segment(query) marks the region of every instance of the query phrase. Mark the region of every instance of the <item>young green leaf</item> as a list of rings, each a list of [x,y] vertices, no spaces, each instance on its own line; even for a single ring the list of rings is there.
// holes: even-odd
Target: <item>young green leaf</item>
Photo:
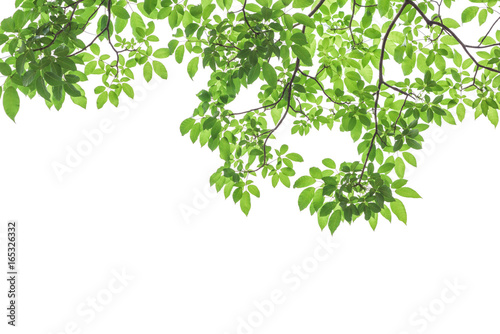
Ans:
[[[310,176],[300,176],[295,182],[293,187],[296,188],[302,188],[310,186],[316,183],[316,179]]]
[[[396,216],[399,220],[406,224],[407,222],[407,213],[404,205],[399,199],[395,199],[395,201],[391,202],[390,205],[392,211]]]
[[[384,16],[388,11],[389,10],[391,1],[389,0],[379,0],[378,3],[377,7],[381,16]]]
[[[147,82],[151,81],[153,73],[153,69],[151,64],[150,62],[146,62],[143,68],[143,75],[145,79]]]
[[[249,85],[250,84],[254,82],[258,79],[261,69],[260,65],[261,64],[257,63],[249,70],[247,81]]]
[[[170,50],[167,48],[161,48],[159,49],[158,49],[153,53],[153,57],[158,58],[167,58],[170,54]]]
[[[175,51],[175,59],[178,64],[182,63],[184,55],[185,48],[184,45],[180,45]]]
[[[406,161],[411,165],[415,167],[417,167],[417,161],[413,154],[412,154],[408,152],[403,152],[403,156]]]
[[[299,196],[298,201],[299,208],[301,211],[305,209],[311,202],[313,198],[315,191],[314,187],[310,187],[305,189],[304,189]]]
[[[312,0],[293,0],[293,4],[292,7],[295,8],[299,8],[301,9],[309,7],[313,4],[314,1]]]
[[[219,146],[220,156],[223,160],[228,161],[230,160],[230,145],[227,138],[225,137],[223,137],[220,141]]]
[[[8,87],[5,91],[3,95],[3,104],[4,110],[9,118],[13,121],[15,121],[15,118],[19,110],[20,105],[20,101],[18,93],[16,88],[12,87]]]
[[[268,84],[272,87],[276,87],[277,83],[277,75],[275,69],[269,63],[265,62],[264,61],[262,68],[264,78]]]
[[[463,11],[462,14],[461,19],[462,17],[462,22],[465,23],[472,21],[476,16],[477,13],[479,9],[477,6],[470,6]]]
[[[168,73],[165,67],[161,62],[154,60],[153,61],[153,65],[154,71],[159,77],[163,79],[167,79],[168,77]]]
[[[342,214],[340,210],[338,210],[333,212],[329,219],[328,224],[329,229],[332,235],[336,231],[340,224],[341,220]]]
[[[293,16],[293,17],[298,23],[302,24],[311,28],[315,28],[315,23],[313,19],[312,19],[308,16],[302,13],[295,13]]]
[[[286,155],[287,158],[293,161],[298,162],[302,162],[304,161],[301,155],[297,153],[290,153]]]
[[[247,217],[251,208],[251,202],[250,195],[248,191],[244,191],[240,200],[240,207],[243,213],[244,213]]]
[[[411,198],[421,198],[421,197],[416,191],[412,189],[407,187],[403,187],[403,188],[396,189],[396,194],[397,194],[404,197]]]
[[[187,67],[188,74],[192,80],[198,70],[199,59],[200,58],[196,57],[192,59],[191,59]]]
[[[122,19],[127,20],[131,17],[130,16],[127,10],[123,7],[118,6],[114,5],[111,9],[113,14],[117,17]]]
[[[183,136],[189,132],[193,126],[195,122],[196,121],[192,118],[187,118],[181,123],[180,128],[181,135]]]
[[[496,127],[497,127],[499,120],[498,112],[497,109],[489,108],[488,113],[488,118],[492,124]]]
[[[312,58],[308,50],[303,47],[299,45],[295,45],[295,44],[291,46],[292,50],[295,54],[300,60],[304,65],[308,66],[312,66]]]

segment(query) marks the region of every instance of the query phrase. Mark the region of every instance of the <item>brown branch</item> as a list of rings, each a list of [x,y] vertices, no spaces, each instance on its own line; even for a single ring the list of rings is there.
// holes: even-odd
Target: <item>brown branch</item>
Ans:
[[[324,89],[324,88],[320,81],[313,77],[305,73],[301,70],[299,68],[299,72],[303,75],[313,80],[317,83],[324,94],[329,100],[335,104],[340,105],[347,105],[347,103],[343,102],[339,102],[335,101],[328,95]]]
[[[355,185],[364,188],[361,184],[368,162],[370,154],[373,150],[375,139],[378,134],[378,122],[377,111],[381,88],[384,81],[383,78],[383,66],[385,50],[387,41],[389,36],[397,21],[402,14],[404,10],[408,4],[408,0],[405,0],[398,12],[391,22],[383,38],[382,43],[381,50],[381,54],[378,67],[379,75],[378,90],[376,94],[375,104],[373,114],[374,114],[375,126],[374,133],[371,140],[366,156],[362,170],[358,181]]]
[[[402,112],[407,101],[408,97],[409,96],[406,96],[403,104],[401,108],[398,116],[394,124],[393,130],[395,134],[397,124],[402,114]]]
[[[76,5],[73,9],[69,18],[69,21],[55,34],[53,39],[46,45],[44,46],[33,50],[33,52],[40,51],[48,48],[54,44],[58,36],[67,28],[71,25],[73,18],[75,13],[78,8],[78,4],[82,1],[79,1],[75,3]]]
[[[277,105],[283,98],[285,94],[287,88],[290,84],[291,83],[287,83],[284,87],[281,95],[278,100],[270,104],[263,106],[251,109],[246,111],[235,113],[228,114],[227,116],[233,116],[237,115],[246,114],[250,112],[256,111],[258,110],[271,108]]]
[[[500,73],[500,71],[484,65],[480,64],[478,60],[472,55],[467,46],[451,29],[442,23],[429,19],[425,14],[418,6],[413,0],[408,0],[404,3],[410,5],[416,9],[419,14],[424,20],[428,26],[439,26],[443,28],[445,32],[456,40],[461,46],[465,52],[474,63],[479,67],[496,73]]]
[[[94,44],[96,40],[106,32],[108,32],[108,37],[109,35],[109,30],[111,19],[110,15],[109,17],[108,15],[108,20],[104,29],[98,34],[95,37],[92,41],[83,48],[67,56],[69,57],[74,56],[83,52],[93,44]],[[108,5],[107,3],[108,9],[109,11],[110,9],[112,0],[108,0]]]
[[[244,16],[244,20],[251,31],[257,35],[260,33],[256,32],[250,24],[247,17],[245,7],[246,9],[247,1],[248,0],[245,0],[242,8],[243,16]]]
[[[248,173],[257,172],[265,166],[268,165],[267,158],[266,144],[271,136],[279,127],[281,125],[288,114],[291,107],[291,103],[292,93],[293,82],[299,70],[300,64],[300,60],[297,56],[294,70],[291,77],[289,81],[285,87],[288,87],[287,106],[285,112],[278,122],[274,128],[269,131],[264,141],[263,146],[263,160],[262,165],[253,170],[248,170],[244,172]],[[305,30],[305,25],[303,25],[302,32],[303,34]],[[284,88],[284,93],[286,90]]]

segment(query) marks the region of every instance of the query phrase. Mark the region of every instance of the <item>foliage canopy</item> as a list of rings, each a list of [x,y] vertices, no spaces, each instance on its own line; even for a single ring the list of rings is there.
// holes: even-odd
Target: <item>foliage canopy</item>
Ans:
[[[320,227],[334,232],[342,221],[351,222],[362,216],[375,229],[379,215],[390,221],[393,215],[407,223],[407,213],[400,197],[419,198],[418,192],[406,186],[405,171],[407,164],[417,167],[412,151],[422,149],[423,133],[432,124],[455,123],[464,119],[467,109],[475,110],[475,117],[486,116],[496,127],[500,100],[500,30],[494,29],[500,18],[497,1],[409,0],[256,0],[252,2],[245,0],[202,0],[198,2],[167,0],[15,0],[16,13],[0,22],[0,42],[3,57],[0,61],[0,71],[4,80],[0,91],[5,112],[13,121],[20,108],[20,95],[43,98],[47,106],[59,109],[67,99],[84,108],[87,104],[85,83],[91,75],[102,77],[102,84],[94,88],[98,109],[108,102],[117,106],[121,95],[134,96],[134,90],[130,82],[139,71],[148,82],[155,75],[167,80],[168,74],[163,59],[173,56],[178,64],[186,60],[188,75],[193,78],[201,65],[212,70],[207,88],[198,93],[199,105],[180,126],[180,133],[218,153],[224,164],[210,177],[211,184],[238,203],[246,215],[251,208],[251,197],[260,197],[260,192],[253,180],[259,175],[271,179],[273,186],[291,187],[295,164],[303,161],[301,154],[290,152],[287,144],[273,149],[276,131],[288,117],[293,121],[291,133],[304,137],[314,128],[327,127],[349,133],[357,146],[359,161],[338,162],[332,157],[325,157],[322,166],[310,167],[309,174],[294,178],[293,187],[302,189],[298,199],[299,208],[317,216]],[[253,84],[261,86],[256,106],[250,110],[232,111],[228,106],[242,90]],[[156,22],[166,20],[172,31],[172,38],[166,42],[155,35]],[[477,41],[465,41],[459,36],[462,29],[477,29]],[[451,11],[452,6],[465,3],[465,10]]]

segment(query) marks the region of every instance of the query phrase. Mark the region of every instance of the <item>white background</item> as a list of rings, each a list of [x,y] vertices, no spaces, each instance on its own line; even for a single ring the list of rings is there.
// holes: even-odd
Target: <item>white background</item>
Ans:
[[[417,190],[424,199],[405,201],[409,223],[380,221],[375,233],[365,221],[342,225],[332,238],[328,231],[321,232],[314,217],[299,212],[296,202],[299,191],[262,184],[261,199],[253,201],[248,219],[231,201],[207,191],[208,177],[220,164],[219,156],[179,135],[179,125],[198,103],[193,95],[205,86],[206,75],[201,73],[193,83],[183,68],[169,67],[169,81],[135,82],[137,98],[135,102],[124,100],[119,110],[109,106],[97,111],[91,92],[87,111],[68,103],[61,111],[47,110],[40,98],[23,99],[16,125],[3,115],[0,122],[0,209],[2,262],[6,263],[4,235],[8,219],[19,220],[19,326],[13,330],[6,325],[7,284],[1,279],[2,333],[204,333],[208,334],[261,333],[302,333],[385,334],[498,332],[500,281],[498,266],[500,220],[498,215],[500,179],[498,175],[500,133],[483,117],[475,121],[470,109],[463,124],[427,130],[425,147],[418,155],[419,170],[408,169],[409,186]],[[305,156],[304,169],[328,156],[337,161],[356,158],[355,147],[347,135],[321,131],[306,137],[291,137],[290,149]],[[84,133],[95,131],[105,119],[112,127],[71,172],[59,179],[53,169],[54,162],[64,163],[69,151],[88,140]],[[252,92],[244,94],[236,108],[255,107],[256,100]],[[115,281],[116,273],[124,271],[130,277],[124,284]],[[100,311],[92,311],[88,303],[96,297]],[[279,303],[270,304],[271,295],[280,295]],[[461,286],[455,292],[449,289],[450,283]],[[282,138],[290,137],[286,130],[279,133]],[[322,151],[310,148],[320,144]],[[294,267],[308,274],[298,274]],[[190,208],[192,214],[181,214]],[[255,305],[265,305],[264,311]]]

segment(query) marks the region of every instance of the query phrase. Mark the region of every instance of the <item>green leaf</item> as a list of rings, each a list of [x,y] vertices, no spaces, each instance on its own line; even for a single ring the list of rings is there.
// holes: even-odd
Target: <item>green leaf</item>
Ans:
[[[298,203],[300,211],[304,210],[311,202],[313,198],[315,191],[314,187],[310,187],[305,189],[304,189],[299,196],[298,201]]]
[[[295,182],[293,187],[296,188],[304,188],[313,185],[315,182],[316,184],[316,179],[310,176],[300,176]]]
[[[163,63],[162,63],[158,61],[154,60],[153,63],[154,72],[161,78],[163,79],[167,79],[168,77],[168,73]]]
[[[328,221],[329,217],[328,216],[324,216],[318,215],[317,214],[318,224],[322,230],[328,225]]]
[[[87,102],[87,98],[84,96],[81,96],[77,97],[71,97],[71,100],[77,105],[83,108],[84,109],[86,109]]]
[[[117,17],[122,19],[127,20],[131,17],[130,16],[128,12],[125,8],[119,6],[113,5],[111,9],[112,9],[112,13]]]
[[[411,198],[421,198],[421,197],[416,191],[412,189],[407,187],[403,187],[395,190],[396,194],[397,194],[404,197]]]
[[[301,155],[297,153],[290,153],[286,155],[287,158],[293,161],[298,162],[302,162],[304,161]]]
[[[294,8],[306,8],[311,6],[314,2],[313,0],[294,0],[292,6]]]
[[[301,13],[295,13],[293,16],[294,19],[299,23],[303,25],[307,26],[311,28],[315,28],[315,23],[313,19],[306,15]]]
[[[98,96],[97,101],[97,108],[100,109],[102,108],[107,101],[108,99],[108,92],[104,91]]]
[[[72,97],[79,97],[82,95],[80,91],[73,85],[69,83],[65,82],[67,83],[64,83],[64,89],[66,93]]]
[[[295,54],[300,60],[303,63],[307,66],[312,66],[312,58],[308,50],[303,47],[295,44],[291,46],[292,50]]]
[[[378,220],[378,214],[373,215],[372,213],[372,215],[369,219],[369,223],[371,227],[373,230],[374,232],[377,226]]]
[[[8,87],[5,91],[3,95],[3,104],[4,110],[9,118],[14,121],[17,114],[19,110],[20,104],[20,99],[16,88],[12,87]]]
[[[451,18],[444,18],[443,20],[443,24],[450,28],[455,29],[460,27],[460,24],[455,20]]]
[[[274,88],[275,87],[277,86],[277,75],[275,70],[273,66],[266,62],[264,62],[262,68],[264,78],[269,85]]]
[[[22,81],[23,86],[27,87],[28,86],[33,82],[36,76],[36,72],[32,70],[28,70],[23,76]]]
[[[323,175],[320,169],[316,167],[311,167],[309,170],[309,172],[312,177],[317,179],[321,179],[323,176]]]
[[[250,195],[248,191],[244,191],[240,200],[240,207],[243,213],[244,213],[247,217],[251,208],[251,202]]]
[[[249,185],[248,187],[248,191],[253,195],[258,198],[260,197],[260,192],[257,186],[253,185]]]
[[[406,141],[408,145],[412,148],[417,149],[422,149],[422,145],[418,142],[415,140],[410,138],[406,138]]]
[[[192,118],[187,118],[181,123],[180,128],[181,135],[183,136],[189,132],[193,126],[195,122],[196,121]]]
[[[390,205],[392,212],[396,215],[399,220],[406,224],[407,222],[407,213],[403,203],[398,199],[395,199],[395,201],[391,202]]]
[[[47,83],[52,86],[59,86],[63,85],[63,83],[62,78],[56,75],[55,73],[51,72],[48,72],[44,73],[44,78]]]
[[[69,58],[65,57],[61,57],[63,58],[57,58],[57,64],[58,64],[63,68],[65,68],[71,70],[76,71],[77,69],[75,62]]]
[[[340,224],[341,220],[341,211],[339,210],[333,212],[329,219],[328,224],[329,229],[332,235],[336,230]]]
[[[36,85],[36,89],[38,94],[46,100],[49,101],[51,100],[51,96],[46,87],[46,86],[45,82],[41,76],[37,78]]]
[[[290,38],[293,43],[300,45],[307,45],[308,43],[307,39],[304,33],[300,32],[296,32]]]
[[[157,0],[145,0],[144,3],[144,11],[145,9],[146,13],[151,14],[153,10],[157,9],[156,8],[157,2]]]
[[[404,179],[400,179],[395,181],[391,184],[391,188],[395,189],[403,187],[408,181]]]
[[[391,1],[389,0],[379,0],[377,6],[378,9],[381,16],[384,16],[388,11],[389,10]]]
[[[402,66],[403,74],[406,76],[410,75],[412,73],[415,62],[410,58],[405,58],[403,61]]]
[[[2,62],[0,64],[0,73],[5,76],[9,76],[12,72],[12,70],[9,64]]]
[[[133,99],[135,94],[133,89],[129,84],[125,83],[123,83],[122,86],[122,88],[125,93],[129,98]]]
[[[146,62],[144,65],[143,70],[143,75],[145,79],[147,82],[151,81],[153,72],[153,70],[152,66],[150,62]]]
[[[390,210],[385,204],[380,213],[384,218],[390,222],[391,222],[392,218],[392,215]]]
[[[332,159],[328,158],[322,160],[323,165],[324,165],[329,168],[334,169],[336,169],[336,165],[334,161]]]
[[[225,161],[229,161],[230,159],[230,145],[228,139],[225,137],[223,137],[220,141],[219,145],[220,157]]]
[[[417,167],[417,161],[415,157],[410,153],[406,152],[403,152],[403,156],[406,161],[410,164],[415,167]]]
[[[388,173],[395,167],[395,164],[393,163],[386,163],[379,167],[378,172],[379,173],[387,174]]]
[[[116,107],[118,107],[119,101],[118,96],[114,91],[110,91],[108,96],[110,103],[114,105]]]
[[[193,143],[196,141],[201,131],[201,127],[200,123],[195,123],[192,128],[190,132],[190,138]]]
[[[475,18],[477,13],[479,9],[477,6],[470,6],[463,11],[461,16],[463,24],[471,21]]]
[[[369,28],[365,30],[364,34],[368,37],[372,39],[376,39],[381,37],[381,32],[377,30],[372,28]]]
[[[170,52],[169,48],[159,48],[153,53],[153,57],[161,59],[163,58],[167,58],[170,54]]]
[[[182,63],[184,55],[185,48],[184,45],[181,45],[176,49],[175,54],[175,59],[178,64]]]
[[[248,74],[247,83],[250,84],[254,82],[259,76],[261,68],[259,63],[257,62],[250,70]]]
[[[137,29],[138,28],[143,30],[144,32],[146,29],[146,27],[143,20],[141,16],[135,12],[132,12],[130,22],[132,29],[136,31]]]
[[[290,186],[290,180],[288,176],[284,173],[280,173],[279,176],[279,178],[283,185],[284,185],[289,188]]]
[[[405,173],[405,165],[403,160],[401,157],[397,157],[395,163],[395,169],[396,173],[399,178],[403,178]]]
[[[492,124],[496,127],[497,127],[499,120],[498,112],[496,109],[490,108],[489,107],[488,114],[488,118]]]
[[[9,37],[4,34],[0,34],[0,45],[2,45],[9,40]]]
[[[200,58],[196,57],[192,59],[191,59],[187,67],[188,74],[192,80],[198,70],[199,59]]]

